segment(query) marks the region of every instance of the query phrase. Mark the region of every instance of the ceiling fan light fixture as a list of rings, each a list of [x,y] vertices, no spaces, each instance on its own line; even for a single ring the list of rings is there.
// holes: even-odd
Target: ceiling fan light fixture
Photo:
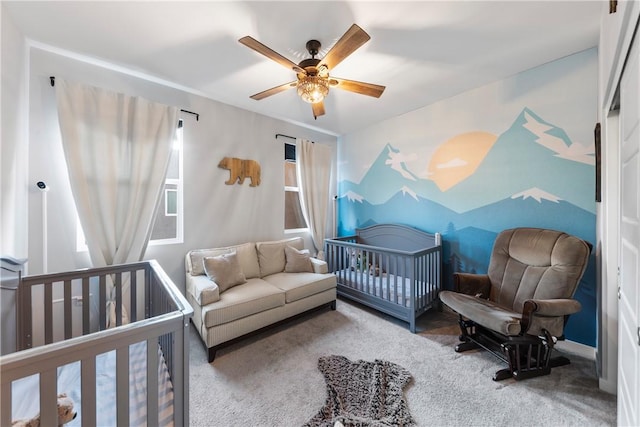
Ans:
[[[329,81],[327,77],[323,77],[310,75],[307,75],[300,78],[297,85],[297,93],[305,102],[313,104],[323,101],[328,94],[329,90]]]
[[[353,24],[338,40],[321,59],[315,57],[320,53],[321,43],[317,40],[309,40],[306,45],[307,50],[312,57],[304,59],[297,64],[288,59],[250,36],[246,36],[239,39],[240,43],[260,54],[295,72],[297,76],[296,80],[263,91],[250,96],[253,100],[260,100],[292,88],[296,86],[298,95],[306,102],[311,104],[314,119],[325,114],[324,98],[328,95],[331,86],[347,91],[368,96],[379,98],[384,90],[384,86],[344,79],[330,78],[330,71],[370,39],[369,35],[357,25]]]

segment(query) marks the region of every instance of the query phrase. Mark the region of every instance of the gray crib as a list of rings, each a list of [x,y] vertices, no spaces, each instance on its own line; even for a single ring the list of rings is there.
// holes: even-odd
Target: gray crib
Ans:
[[[155,260],[136,263],[21,278],[17,291],[17,352],[0,357],[1,404],[0,426],[11,425],[12,419],[31,417],[39,412],[42,425],[57,425],[57,394],[70,393],[79,416],[69,424],[86,426],[105,425],[189,425],[188,367],[189,363],[189,320],[193,311],[183,296]],[[107,304],[107,285],[110,281],[115,285],[115,302]],[[28,414],[14,410],[22,404],[32,404]],[[113,380],[105,382],[104,378],[111,375]]]
[[[325,240],[325,256],[330,271],[337,275],[337,291],[338,295],[368,306],[409,323],[409,330],[415,334],[417,318],[428,310],[439,305],[438,294],[441,288],[442,260],[442,247],[440,234],[430,234],[409,226],[394,224],[379,224],[357,230],[355,235]]]

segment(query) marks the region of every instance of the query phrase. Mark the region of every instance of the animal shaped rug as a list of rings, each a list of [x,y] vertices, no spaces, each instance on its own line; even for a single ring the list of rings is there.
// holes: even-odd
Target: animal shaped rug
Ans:
[[[342,356],[332,355],[319,358],[318,367],[325,378],[327,389],[327,398],[324,405],[316,415],[306,423],[304,427],[332,427],[341,425],[350,427],[415,426],[414,422],[403,394],[403,389],[412,379],[411,374],[401,366],[387,361],[377,360],[371,362],[359,360],[354,363]]]

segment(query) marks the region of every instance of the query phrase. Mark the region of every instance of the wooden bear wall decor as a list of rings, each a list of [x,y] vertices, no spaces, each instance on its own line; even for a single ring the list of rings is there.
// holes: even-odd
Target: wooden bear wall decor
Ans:
[[[260,165],[257,161],[235,158],[225,157],[219,162],[218,167],[229,170],[230,174],[229,179],[224,183],[231,186],[237,182],[242,185],[246,177],[251,179],[250,187],[257,187],[260,183],[260,174],[261,172]]]

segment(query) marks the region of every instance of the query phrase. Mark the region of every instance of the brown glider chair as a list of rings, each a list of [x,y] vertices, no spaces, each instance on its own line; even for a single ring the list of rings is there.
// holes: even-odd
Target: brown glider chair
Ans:
[[[512,377],[517,380],[549,374],[552,367],[565,365],[571,362],[565,357],[550,357],[556,340],[564,338],[564,327],[569,315],[580,311],[581,304],[572,298],[587,265],[591,248],[587,242],[562,232],[535,228],[518,228],[503,231],[497,236],[486,275],[454,273],[455,291],[441,291],[439,295],[442,302],[459,314],[459,322],[461,330],[460,342],[455,349],[457,353],[480,347],[490,351],[510,366],[496,372],[493,379],[497,381]]]

